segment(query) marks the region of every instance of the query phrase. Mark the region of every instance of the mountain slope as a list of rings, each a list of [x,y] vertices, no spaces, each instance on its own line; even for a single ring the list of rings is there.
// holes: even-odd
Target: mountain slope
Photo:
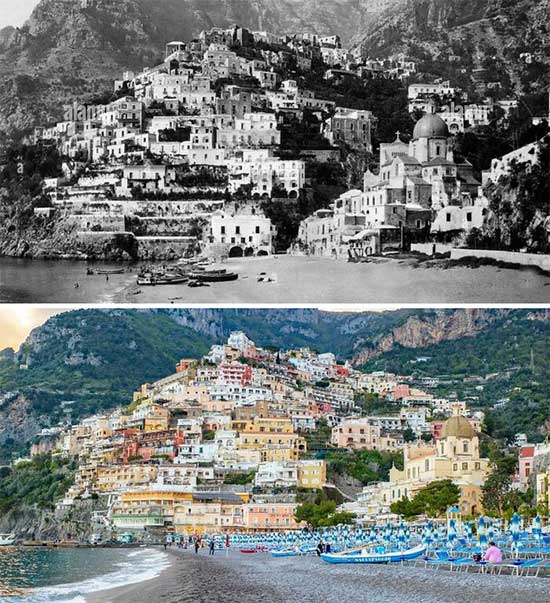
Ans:
[[[77,418],[130,401],[131,393],[141,384],[170,374],[181,357],[201,357],[212,343],[224,341],[232,330],[243,330],[262,347],[287,348],[308,346],[321,352],[334,351],[341,360],[347,359],[367,370],[389,370],[404,374],[435,375],[449,372],[461,382],[463,376],[510,371],[520,387],[533,387],[534,400],[547,400],[541,388],[550,387],[550,324],[547,314],[524,310],[461,309],[457,310],[401,310],[390,312],[336,313],[309,309],[238,310],[226,309],[166,309],[162,310],[78,310],[55,316],[44,325],[34,330],[18,352],[7,350],[0,352],[0,457],[23,449],[39,430],[68,417]],[[487,390],[486,405],[510,393],[510,379],[506,377]],[[534,351],[540,385],[531,386],[529,374],[531,347]],[[537,402],[536,429],[543,423],[544,404]],[[504,433],[514,423],[507,420],[506,427],[495,428],[495,433]],[[428,362],[416,363],[417,356],[431,357]]]
[[[407,0],[386,10],[370,28],[361,40],[369,53],[374,56],[394,55],[402,52],[419,62],[421,71],[453,79],[454,83],[470,89],[474,86],[473,70],[484,69],[476,75],[486,82],[500,82],[505,93],[517,93],[538,92],[548,84],[548,67],[550,63],[550,40],[549,33],[550,2],[546,0],[423,0]],[[526,63],[520,55],[530,52],[532,63]]]
[[[322,34],[339,33],[345,40],[367,27],[394,0],[87,0],[86,4],[78,0],[41,0],[24,26],[18,29],[6,28],[0,33],[0,131],[14,135],[27,131],[34,125],[63,118],[63,105],[112,88],[112,80],[126,70],[154,64],[163,56],[166,42],[176,39],[191,40],[203,30],[215,26],[228,27],[237,24],[254,29],[286,34],[306,31]]]

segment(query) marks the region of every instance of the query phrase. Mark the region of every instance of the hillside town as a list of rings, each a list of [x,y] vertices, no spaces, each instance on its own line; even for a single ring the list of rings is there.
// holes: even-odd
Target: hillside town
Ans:
[[[341,494],[343,511],[350,512],[359,524],[399,518],[389,507],[398,500],[411,497],[433,481],[450,480],[460,488],[459,510],[465,517],[483,513],[482,487],[491,470],[489,460],[481,455],[479,437],[485,414],[454,398],[440,398],[415,384],[413,378],[383,372],[365,373],[337,361],[334,354],[303,349],[271,351],[258,346],[242,332],[233,332],[225,344],[212,346],[208,354],[199,359],[181,359],[172,375],[141,386],[128,407],[43,430],[31,448],[31,456],[49,454],[78,462],[74,482],[56,508],[61,518],[82,501],[100,499],[106,503],[94,516],[94,528],[103,538],[124,537],[142,540],[216,532],[290,530],[306,526],[295,518],[297,506],[311,494],[325,490]],[[402,468],[392,467],[387,480],[370,483],[353,496],[343,493],[328,473],[325,457],[329,451],[383,451],[402,454]],[[549,451],[548,445],[532,446],[520,441],[519,467],[514,486],[525,491],[536,473],[538,502],[549,503],[549,465],[540,462]],[[366,394],[390,407],[387,413],[367,413],[360,403]],[[321,442],[313,436],[324,428],[327,440]]]
[[[355,259],[428,242],[450,242],[483,225],[489,203],[483,187],[505,175],[513,164],[538,161],[537,141],[494,160],[491,169],[478,178],[479,168],[454,152],[454,137],[459,133],[492,123],[497,114],[503,120],[517,105],[517,99],[495,99],[495,88],[480,75],[475,94],[486,101],[470,102],[468,93],[441,78],[426,84],[413,61],[402,55],[381,60],[368,57],[363,46],[347,51],[338,36],[297,35],[281,37],[236,26],[228,29],[212,28],[193,40],[168,42],[163,62],[138,72],[126,72],[115,82],[114,93],[89,104],[66,107],[64,121],[36,129],[33,143],[57,149],[62,161],[62,174],[45,180],[46,199],[33,213],[47,223],[61,224],[77,238],[77,247],[109,249],[124,242],[124,258],[172,259],[202,254],[216,258],[268,255],[278,252]],[[394,140],[380,140],[380,107],[370,110],[338,104],[336,91],[381,80],[396,80],[407,88],[412,138],[406,143],[396,131]],[[378,150],[378,165],[367,165],[360,180],[352,184],[348,173],[345,193],[319,198],[319,177],[354,157],[364,160]],[[273,202],[283,203],[283,214],[290,214],[307,199],[310,209],[297,226],[298,236],[283,232],[271,212]]]

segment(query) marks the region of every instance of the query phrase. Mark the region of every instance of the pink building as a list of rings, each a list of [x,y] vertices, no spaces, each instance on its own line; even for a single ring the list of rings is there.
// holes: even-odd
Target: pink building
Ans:
[[[518,472],[515,480],[520,489],[527,489],[529,482],[529,478],[533,470],[533,466],[535,454],[535,445],[525,445],[520,448],[518,467]]]
[[[340,448],[348,448],[378,450],[392,450],[400,448],[402,443],[402,439],[395,438],[382,432],[380,426],[371,424],[368,418],[345,420],[332,429],[331,439],[331,443]]]

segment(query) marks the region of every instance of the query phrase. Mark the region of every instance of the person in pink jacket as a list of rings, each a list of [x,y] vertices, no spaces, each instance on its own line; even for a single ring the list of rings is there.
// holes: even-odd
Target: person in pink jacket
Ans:
[[[483,558],[486,562],[497,564],[502,563],[502,551],[496,546],[495,542],[489,542],[489,546],[484,555]]]

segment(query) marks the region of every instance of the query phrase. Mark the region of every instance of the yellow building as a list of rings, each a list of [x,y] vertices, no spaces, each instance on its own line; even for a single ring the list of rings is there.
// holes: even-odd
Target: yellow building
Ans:
[[[156,480],[158,469],[156,465],[140,464],[122,464],[98,467],[97,471],[96,488],[98,492],[113,492],[147,486]]]
[[[326,462],[323,460],[304,460],[297,463],[297,487],[307,489],[322,489],[326,484]]]
[[[193,493],[176,489],[158,487],[142,490],[129,491],[121,494],[113,509],[112,521],[117,529],[144,529],[150,527],[161,528],[173,526],[175,508],[191,499]]]
[[[270,418],[257,417],[247,421],[233,421],[232,428],[238,432],[236,445],[238,450],[261,450],[262,462],[270,462],[290,460],[297,460],[307,450],[306,442],[304,438],[295,433],[292,421],[287,418]]]
[[[536,478],[536,484],[537,504],[544,505],[550,508],[550,467],[537,473]]]
[[[448,479],[460,487],[461,493],[459,504],[462,513],[468,515],[482,512],[482,495],[481,490],[489,471],[489,459],[479,457],[479,440],[470,422],[459,414],[447,420],[443,427],[441,438],[433,445],[422,444],[406,445],[404,449],[404,467],[402,471],[394,467],[390,471],[389,482],[366,487],[362,494],[371,507],[386,510],[391,504],[405,497],[412,498],[418,491],[431,482]]]

